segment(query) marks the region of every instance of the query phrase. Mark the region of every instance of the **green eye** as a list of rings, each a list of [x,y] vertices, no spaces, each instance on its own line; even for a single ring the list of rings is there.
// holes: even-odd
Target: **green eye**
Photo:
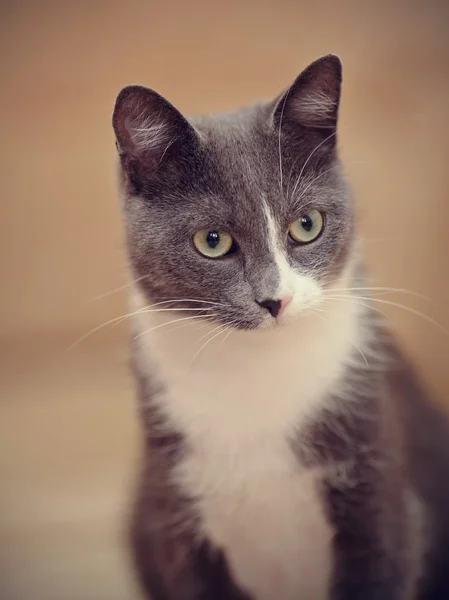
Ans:
[[[233,246],[233,240],[230,234],[225,231],[221,231],[205,229],[194,234],[193,241],[195,246],[201,254],[209,258],[219,258],[224,256],[229,253]]]
[[[319,236],[323,229],[324,223],[323,215],[317,210],[313,209],[300,217],[289,226],[289,236],[296,242],[302,244],[306,244],[312,242]]]

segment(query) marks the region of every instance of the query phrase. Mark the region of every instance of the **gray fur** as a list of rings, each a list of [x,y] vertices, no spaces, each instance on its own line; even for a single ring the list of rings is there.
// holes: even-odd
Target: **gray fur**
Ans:
[[[279,275],[267,243],[262,199],[284,231],[309,206],[325,212],[325,230],[313,244],[297,246],[285,236],[284,249],[295,271],[311,274],[327,287],[355,257],[355,221],[352,200],[339,163],[336,147],[336,129],[342,69],[336,57],[325,57],[307,68],[278,100],[260,104],[226,115],[187,119],[154,91],[132,85],[118,96],[113,121],[122,168],[125,223],[131,270],[148,302],[171,301],[170,307],[203,309],[210,301],[224,304],[215,308],[214,319],[226,324],[231,318],[239,329],[257,329],[266,313],[256,301],[275,296]],[[335,530],[333,580],[328,594],[331,600],[442,600],[449,597],[449,457],[448,428],[428,404],[410,368],[390,340],[369,321],[379,360],[369,370],[359,365],[347,370],[343,381],[350,403],[335,397],[300,437],[290,440],[299,464],[306,467],[325,466],[322,488],[323,503]],[[143,467],[132,530],[135,563],[144,588],[156,600],[254,600],[233,581],[224,550],[196,537],[198,518],[193,501],[169,480],[172,468],[187,450],[182,430],[178,431],[158,411],[154,400],[164,394],[163,384],[149,378],[136,345],[133,359],[145,430]],[[192,242],[193,233],[211,225],[232,232],[238,250],[218,261],[199,255]],[[425,538],[407,507],[407,494],[411,491],[421,499],[426,511]],[[357,272],[364,270],[360,260]]]
[[[137,157],[138,167],[130,168],[129,156],[122,152],[122,163],[127,174],[126,194],[134,198],[124,205],[131,264],[136,277],[145,277],[143,284],[147,293],[154,301],[183,298],[196,298],[200,309],[202,300],[221,302],[231,306],[217,311],[217,317],[223,321],[239,319],[240,327],[256,327],[265,313],[253,300],[271,298],[277,284],[276,273],[267,245],[261,198],[269,205],[273,214],[285,230],[307,205],[326,212],[326,228],[317,243],[302,246],[292,245],[285,236],[285,243],[290,263],[299,271],[310,272],[322,279],[334,279],[344,264],[352,242],[354,219],[351,198],[335,152],[335,130],[333,126],[311,130],[301,126],[282,96],[277,103],[260,104],[228,115],[190,119],[194,129],[179,115],[181,132],[177,125],[169,128],[174,116],[167,110],[167,140],[158,152],[164,155],[155,173],[145,167],[150,159],[145,153]],[[211,225],[232,232],[240,250],[224,260],[214,261],[199,255],[192,243],[193,233]],[[189,142],[189,152],[179,155],[176,144]],[[282,146],[282,190],[279,156],[279,142]],[[295,100],[290,89],[287,100]],[[161,101],[160,114],[167,107]]]

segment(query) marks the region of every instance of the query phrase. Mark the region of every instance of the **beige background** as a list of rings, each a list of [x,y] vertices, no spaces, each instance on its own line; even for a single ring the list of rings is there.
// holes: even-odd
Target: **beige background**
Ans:
[[[419,310],[449,329],[449,4],[443,0],[415,2],[274,1],[208,2],[104,1],[76,2],[1,2],[1,94],[0,98],[2,202],[0,249],[2,286],[0,320],[2,359],[0,439],[1,515],[0,599],[5,600],[116,600],[135,597],[123,549],[123,516],[135,467],[137,436],[132,389],[126,366],[126,327],[100,329],[69,352],[63,351],[84,333],[126,311],[124,290],[93,300],[126,282],[120,222],[115,191],[114,147],[109,118],[117,91],[129,82],[153,86],[186,113],[227,109],[261,98],[272,97],[285,87],[309,61],[331,51],[341,55],[345,70],[340,146],[357,198],[368,263],[375,284],[410,289],[430,297],[428,302],[403,293],[384,298]],[[449,404],[449,337],[417,315],[389,306],[378,306],[385,311],[436,397]]]

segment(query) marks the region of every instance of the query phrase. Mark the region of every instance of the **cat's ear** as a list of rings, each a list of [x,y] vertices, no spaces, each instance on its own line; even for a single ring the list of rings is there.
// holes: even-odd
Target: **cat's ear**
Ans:
[[[331,136],[336,131],[342,79],[342,67],[340,59],[334,55],[327,55],[310,64],[296,79],[287,91],[286,90],[276,102],[273,114],[273,123],[276,128],[286,126],[291,128],[297,126],[317,131],[322,130],[323,137]]]
[[[112,120],[116,138],[116,145],[124,167],[130,176],[151,178],[165,165],[176,159],[183,160],[192,152],[194,145],[197,141],[197,134],[193,128],[176,108],[156,92],[145,87],[134,85],[123,88],[117,98]]]

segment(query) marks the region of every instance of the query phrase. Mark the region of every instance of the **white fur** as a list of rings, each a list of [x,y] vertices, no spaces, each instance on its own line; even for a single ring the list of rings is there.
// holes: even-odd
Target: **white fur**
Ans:
[[[296,316],[298,312],[310,307],[314,304],[321,294],[320,287],[314,278],[300,273],[291,268],[286,255],[285,250],[280,242],[280,231],[267,203],[264,200],[263,205],[264,213],[267,225],[267,234],[268,244],[278,270],[279,276],[279,285],[274,299],[281,299],[287,297],[292,297],[292,300],[287,307],[283,314],[284,318],[291,316]]]
[[[238,583],[261,600],[320,600],[326,598],[331,567],[331,528],[325,516],[317,484],[320,472],[300,467],[288,442],[289,436],[299,432],[309,418],[316,415],[330,391],[337,391],[338,381],[354,345],[364,346],[356,302],[328,302],[325,315],[303,310],[320,304],[321,289],[315,281],[292,271],[276,240],[276,228],[272,216],[267,212],[269,240],[281,274],[279,294],[291,293],[294,297],[287,310],[290,317],[288,325],[249,331],[234,331],[225,340],[218,327],[192,319],[168,325],[173,313],[139,313],[135,315],[136,331],[146,334],[139,336],[140,350],[138,357],[141,369],[153,364],[167,392],[160,400],[160,408],[186,438],[189,450],[175,472],[177,483],[190,495],[196,499],[203,534],[226,551],[232,572]],[[136,311],[146,305],[144,297],[135,288],[132,300]],[[213,340],[197,353],[208,338]]]
[[[141,369],[153,364],[167,393],[160,399],[160,408],[187,440],[188,451],[174,473],[177,482],[188,495],[197,499],[196,508],[200,517],[203,535],[225,550],[233,575],[241,586],[260,600],[323,600],[327,598],[331,566],[331,541],[333,532],[324,512],[318,486],[321,472],[303,468],[295,456],[289,442],[323,406],[329,392],[338,392],[338,380],[355,346],[363,346],[365,340],[359,317],[360,307],[355,301],[327,301],[325,313],[313,312],[321,303],[323,292],[317,280],[292,270],[279,240],[281,233],[268,207],[264,204],[269,248],[279,271],[277,298],[292,296],[283,318],[288,324],[251,331],[234,331],[227,336],[225,327],[188,318],[190,313],[138,312],[134,317],[140,350],[138,357]],[[133,307],[137,312],[146,305],[144,296],[134,287]],[[352,271],[350,264],[338,285],[345,284]]]

